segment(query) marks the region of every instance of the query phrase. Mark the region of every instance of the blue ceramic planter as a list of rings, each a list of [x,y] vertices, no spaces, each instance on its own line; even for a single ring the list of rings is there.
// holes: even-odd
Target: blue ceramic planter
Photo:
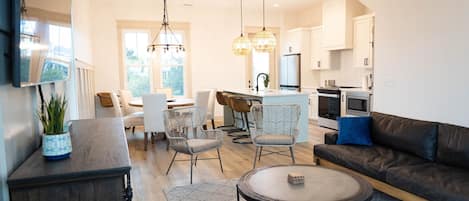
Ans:
[[[64,159],[69,158],[72,151],[72,146],[71,141],[70,134],[68,131],[67,133],[56,135],[43,135],[42,140],[42,153],[46,160],[60,160]]]

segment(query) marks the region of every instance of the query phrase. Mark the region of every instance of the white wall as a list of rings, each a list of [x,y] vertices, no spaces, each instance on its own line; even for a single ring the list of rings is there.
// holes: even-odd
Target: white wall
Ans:
[[[376,13],[376,24],[375,67],[374,110],[380,112],[425,120],[445,122],[469,127],[469,64],[468,60],[469,44],[468,38],[469,34],[469,1],[453,0],[395,0],[391,1],[371,0],[360,0],[365,4],[373,9]]]
[[[245,81],[245,57],[239,57],[234,55],[231,50],[232,41],[239,36],[240,28],[239,9],[204,7],[197,7],[195,2],[193,7],[169,6],[170,22],[185,22],[190,23],[191,56],[190,54],[192,77],[192,92],[206,88],[243,88]],[[123,0],[107,1],[101,0],[92,2],[91,6],[93,53],[93,60],[96,67],[96,91],[113,91],[120,88],[118,45],[116,20],[162,21],[162,4],[153,0],[141,0],[136,3]],[[262,20],[261,8],[254,11],[245,11],[245,26],[261,26]],[[281,27],[282,22],[282,14],[268,9],[267,26]],[[219,107],[216,113],[220,113]]]
[[[77,1],[73,1],[72,8],[73,37],[74,43],[74,57],[86,63],[93,64],[92,40],[91,39],[91,26],[90,1],[92,0],[81,0]]]

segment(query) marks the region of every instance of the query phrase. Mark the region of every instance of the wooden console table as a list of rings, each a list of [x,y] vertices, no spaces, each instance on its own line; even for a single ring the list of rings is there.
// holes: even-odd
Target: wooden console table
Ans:
[[[7,181],[10,193],[10,197],[12,201],[66,201],[70,200],[77,201],[110,201],[123,200],[128,201],[132,199],[132,191],[130,179],[130,173],[131,165],[127,143],[122,120],[118,118],[106,118],[104,119],[82,120],[73,121],[71,130],[72,144],[73,151],[69,159],[58,161],[46,161],[43,157],[40,148],[35,152],[11,174]]]

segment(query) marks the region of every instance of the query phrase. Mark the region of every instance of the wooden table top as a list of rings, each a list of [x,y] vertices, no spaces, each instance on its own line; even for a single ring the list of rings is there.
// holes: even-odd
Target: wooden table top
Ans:
[[[173,109],[171,108],[178,107],[193,106],[194,104],[194,103],[193,99],[183,98],[176,98],[172,99],[169,99],[167,102],[168,109]],[[143,107],[143,100],[140,98],[135,98],[135,99],[129,102],[130,107],[131,106],[138,107]]]
[[[240,178],[238,185],[239,193],[248,200],[257,200],[261,201],[270,200],[305,200],[303,201],[315,200],[319,201],[326,200],[339,200],[362,201],[369,199],[372,195],[373,190],[370,184],[362,178],[343,172],[322,167],[310,165],[278,165],[280,166],[265,167],[252,170],[248,172]],[[288,173],[294,173],[304,174],[304,184],[294,185],[287,182]]]
[[[48,161],[43,158],[41,147],[37,150],[22,164],[11,174],[7,181],[10,188],[20,187],[25,185],[32,186],[46,182],[49,183],[58,183],[69,180],[78,180],[84,178],[92,178],[105,177],[109,175],[124,174],[131,170],[131,164],[126,137],[125,135],[123,122],[121,118],[104,118],[102,119],[78,120],[72,122],[70,133],[72,141],[72,152],[70,158],[58,161]]]

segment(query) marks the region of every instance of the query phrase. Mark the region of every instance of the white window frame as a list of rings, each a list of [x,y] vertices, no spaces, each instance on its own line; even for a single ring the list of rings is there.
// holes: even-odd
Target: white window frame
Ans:
[[[123,89],[127,89],[127,70],[125,65],[124,48],[124,31],[132,30],[141,31],[146,31],[150,33],[149,43],[153,40],[160,29],[161,22],[137,21],[117,20],[118,42],[119,53],[120,83],[120,87]],[[191,75],[190,48],[190,23],[171,23],[171,27],[175,33],[182,33],[184,42],[183,43],[186,51],[184,52],[185,56],[183,75],[184,83],[184,95],[180,97],[186,97],[191,98],[192,96]],[[161,71],[162,67],[159,61],[159,55],[155,55],[153,59],[151,59],[150,91],[153,93],[155,88],[162,88],[162,82]]]

